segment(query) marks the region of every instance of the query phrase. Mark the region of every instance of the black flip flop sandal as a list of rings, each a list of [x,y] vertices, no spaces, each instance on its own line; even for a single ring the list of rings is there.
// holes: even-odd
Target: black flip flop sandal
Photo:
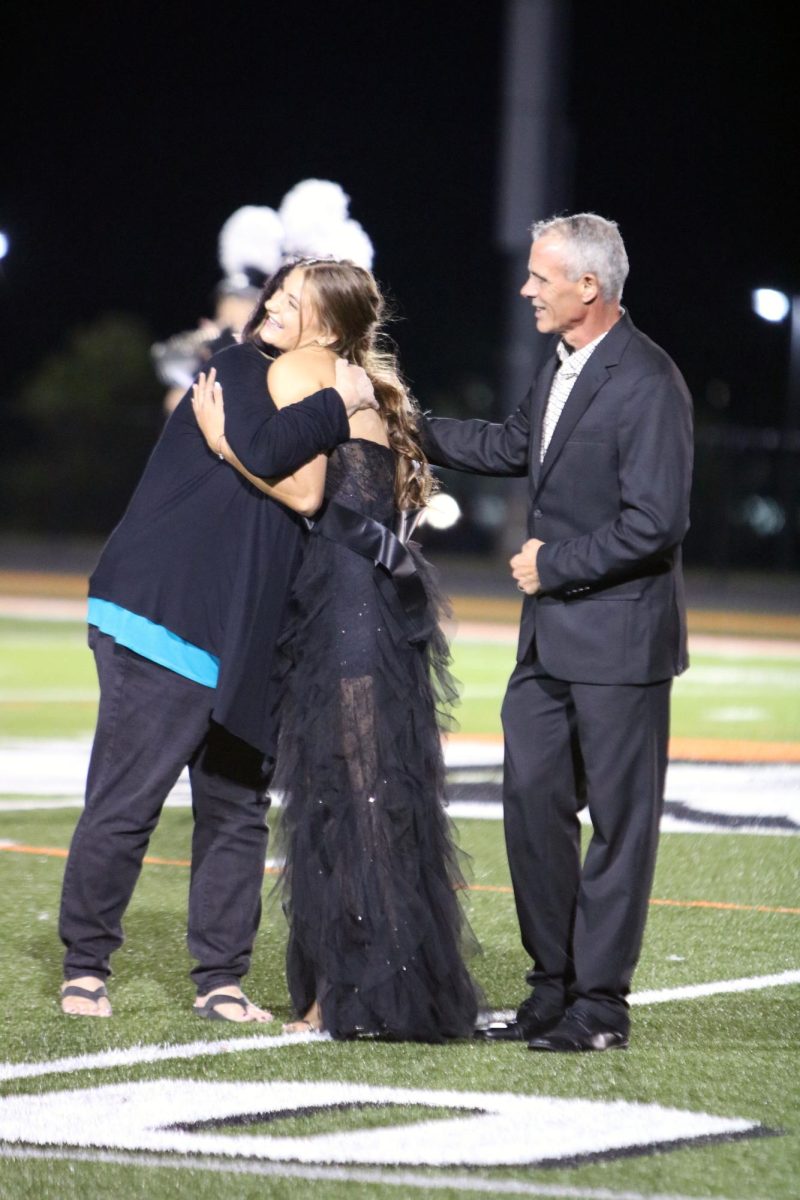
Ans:
[[[96,1002],[103,998],[108,998],[108,991],[103,983],[97,989],[92,990],[75,985],[69,985],[63,988],[60,994],[60,1000],[70,997],[84,998]],[[64,1015],[73,1016],[109,1016],[112,1014],[72,1013],[64,1013]]]
[[[245,997],[238,997],[219,992],[210,995],[202,1006],[193,1005],[193,1012],[200,1018],[240,1024],[244,1022],[233,1022],[231,1018],[225,1016],[216,1010],[221,1006],[227,1004],[236,1004],[246,1011],[251,1002]]]

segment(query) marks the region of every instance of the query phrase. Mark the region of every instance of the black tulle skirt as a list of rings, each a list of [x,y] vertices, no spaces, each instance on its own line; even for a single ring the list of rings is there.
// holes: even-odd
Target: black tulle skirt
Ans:
[[[462,910],[463,863],[444,804],[444,767],[440,734],[457,694],[448,670],[449,650],[438,620],[441,608],[430,568],[416,547],[409,548],[428,597],[430,619],[427,639],[414,641],[388,574],[347,546],[313,535],[292,596],[290,618],[281,646],[284,667],[279,750],[273,786],[283,797],[278,843],[286,861],[278,887],[289,923],[287,979],[294,1010],[302,1017],[318,999],[325,1028],[336,1038],[367,1036],[434,1042],[472,1035],[480,996],[464,960],[478,949]]]

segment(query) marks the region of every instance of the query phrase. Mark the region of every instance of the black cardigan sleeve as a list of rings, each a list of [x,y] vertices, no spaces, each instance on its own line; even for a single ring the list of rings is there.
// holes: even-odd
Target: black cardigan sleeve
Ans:
[[[349,438],[349,424],[343,402],[335,388],[325,388],[299,402],[277,410],[268,396],[266,382],[267,363],[252,346],[231,348],[213,357],[205,369],[216,366],[218,382],[222,385],[225,405],[225,433],[229,445],[243,465],[253,474],[263,478],[280,477],[291,473],[320,453],[325,453]],[[258,370],[254,371],[253,354],[260,360]]]

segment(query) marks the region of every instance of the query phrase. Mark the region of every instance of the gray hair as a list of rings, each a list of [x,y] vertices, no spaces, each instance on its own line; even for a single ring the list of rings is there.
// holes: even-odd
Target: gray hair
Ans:
[[[570,280],[577,281],[584,273],[592,273],[597,277],[603,297],[607,302],[621,298],[623,287],[629,271],[629,265],[626,250],[616,222],[592,213],[580,213],[575,215],[559,216],[535,222],[530,231],[534,241],[547,235],[555,236],[562,242],[565,273]]]

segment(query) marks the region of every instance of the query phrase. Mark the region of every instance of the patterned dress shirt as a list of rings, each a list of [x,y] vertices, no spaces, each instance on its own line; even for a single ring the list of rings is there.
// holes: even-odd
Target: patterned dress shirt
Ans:
[[[609,331],[605,331],[581,349],[573,351],[562,339],[557,343],[556,351],[561,363],[554,377],[546,405],[542,428],[542,436],[540,448],[540,463],[544,458],[559,418],[578,376],[593,352]]]

